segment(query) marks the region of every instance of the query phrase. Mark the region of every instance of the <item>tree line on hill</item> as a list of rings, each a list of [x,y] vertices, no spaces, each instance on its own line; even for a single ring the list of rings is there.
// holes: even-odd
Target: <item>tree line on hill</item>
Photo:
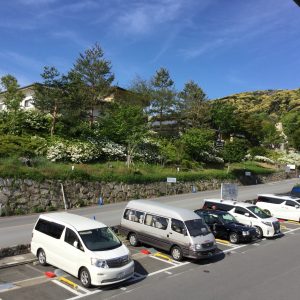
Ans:
[[[252,110],[248,107],[239,107],[239,102],[237,98],[209,100],[200,86],[193,80],[187,81],[181,91],[176,90],[174,82],[166,68],[159,68],[150,79],[134,78],[127,90],[113,86],[114,78],[111,62],[106,59],[98,43],[79,55],[73,66],[67,74],[63,74],[54,66],[45,66],[42,75],[42,82],[35,84],[33,104],[36,110],[25,110],[20,108],[20,104],[24,97],[16,78],[11,75],[1,77],[2,93],[6,110],[0,111],[0,158],[14,154],[31,156],[42,155],[53,161],[89,162],[113,159],[125,159],[129,167],[133,159],[148,162],[159,162],[165,164],[186,165],[190,167],[208,164],[219,164],[243,160],[246,154],[265,156],[272,150],[288,140],[290,146],[300,150],[300,125],[299,106],[300,92],[296,98],[297,105],[290,110],[281,108],[280,115],[263,109]],[[257,99],[262,99],[252,93],[246,104],[253,103],[254,108]],[[284,134],[276,129],[275,124],[282,121]]]

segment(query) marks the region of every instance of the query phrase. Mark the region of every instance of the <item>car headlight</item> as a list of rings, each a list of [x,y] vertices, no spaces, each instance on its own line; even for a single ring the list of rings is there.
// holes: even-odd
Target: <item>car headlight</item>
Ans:
[[[95,267],[104,268],[106,269],[109,268],[109,267],[106,260],[102,260],[95,258],[91,258],[91,264],[97,266]]]
[[[192,244],[191,246],[190,244],[190,249],[193,251],[201,250],[202,249],[201,244]]]
[[[272,223],[270,222],[262,221],[262,223],[268,226],[272,227]]]
[[[242,231],[242,235],[245,236],[249,235],[251,233],[248,231]]]

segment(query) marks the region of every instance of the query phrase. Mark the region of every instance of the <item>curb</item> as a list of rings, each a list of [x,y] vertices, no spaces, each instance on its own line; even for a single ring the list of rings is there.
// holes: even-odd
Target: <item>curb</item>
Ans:
[[[25,264],[31,263],[37,261],[37,258],[33,258],[35,259],[29,259],[21,261],[15,262],[9,262],[5,264],[1,265],[0,266],[0,270],[3,269],[12,267]]]

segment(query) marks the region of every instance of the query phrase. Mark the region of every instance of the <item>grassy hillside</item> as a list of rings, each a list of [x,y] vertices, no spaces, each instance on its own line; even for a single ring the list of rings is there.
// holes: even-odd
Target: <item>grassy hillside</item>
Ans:
[[[262,112],[278,116],[279,118],[287,112],[294,111],[300,111],[300,89],[295,90],[271,90],[261,91],[247,92],[231,95],[217,100],[221,101],[225,101],[230,103],[234,105],[239,111],[247,111],[251,113],[262,113]]]

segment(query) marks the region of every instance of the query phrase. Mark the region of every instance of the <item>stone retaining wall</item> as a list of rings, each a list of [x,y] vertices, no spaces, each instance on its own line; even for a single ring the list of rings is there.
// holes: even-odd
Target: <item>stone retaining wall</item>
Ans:
[[[199,191],[219,189],[223,181],[214,179],[208,181],[186,182],[169,183],[163,182],[144,184],[108,183],[97,182],[53,181],[49,180],[42,182],[38,182],[27,179],[4,179],[0,178],[0,210],[2,215],[24,214],[28,213],[57,210],[64,207],[63,193],[65,196],[66,203],[69,208],[85,206],[98,203],[101,196],[104,204],[125,201],[142,198],[144,199],[167,195],[187,193],[194,191]],[[237,180],[232,182],[239,184],[253,184],[281,180],[286,178],[286,173],[276,173],[271,175],[261,176],[242,176]]]

